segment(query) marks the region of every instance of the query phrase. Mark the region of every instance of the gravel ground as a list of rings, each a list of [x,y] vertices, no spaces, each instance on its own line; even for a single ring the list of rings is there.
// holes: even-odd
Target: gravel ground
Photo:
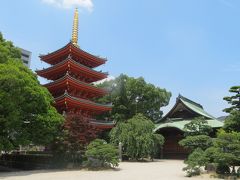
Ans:
[[[115,170],[96,171],[76,170],[47,170],[29,171],[11,172],[5,173],[0,173],[0,179],[9,180],[168,180],[189,179],[194,179],[192,180],[201,179],[213,179],[208,177],[208,175],[200,176],[192,178],[187,178],[182,170],[184,166],[183,161],[179,160],[163,160],[155,162],[121,162],[119,168]]]

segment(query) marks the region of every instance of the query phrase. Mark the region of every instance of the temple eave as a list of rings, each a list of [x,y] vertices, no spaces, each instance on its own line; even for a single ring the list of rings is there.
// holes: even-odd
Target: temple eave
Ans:
[[[109,92],[105,89],[96,87],[93,85],[86,83],[85,83],[74,78],[69,75],[65,75],[65,76],[55,81],[48,83],[44,85],[50,92],[54,92],[59,89],[64,89],[71,88],[73,89],[87,91],[91,93],[96,94],[96,97],[98,97],[106,95]]]
[[[99,66],[105,63],[107,60],[103,58],[98,57],[87,52],[77,47],[71,42],[69,42],[69,43],[60,49],[53,52],[45,55],[41,55],[39,56],[41,59],[43,61],[50,64],[54,64],[55,59],[61,56],[66,55],[73,53],[74,53],[80,57],[82,56],[83,57],[92,63],[92,66],[95,67]]]
[[[94,126],[100,129],[112,129],[115,125],[104,124],[92,123]]]
[[[64,61],[57,64],[48,68],[41,70],[36,70],[36,73],[40,76],[49,79],[51,79],[51,77],[57,74],[64,74],[68,71],[74,72],[74,73],[78,74],[80,73],[85,74],[86,77],[93,77],[96,81],[101,80],[108,77],[106,76],[109,74],[93,70],[72,60],[72,59],[67,58],[69,59],[64,60]],[[56,78],[52,79],[55,80],[55,79]]]
[[[63,95],[59,97],[55,98],[56,106],[63,106],[68,105],[66,106],[74,108],[73,107],[77,108],[77,107],[81,109],[87,109],[95,111],[100,111],[102,112],[109,111],[113,108],[112,107],[111,105],[104,105],[100,104],[87,100],[73,97],[69,95],[63,94],[65,95]]]

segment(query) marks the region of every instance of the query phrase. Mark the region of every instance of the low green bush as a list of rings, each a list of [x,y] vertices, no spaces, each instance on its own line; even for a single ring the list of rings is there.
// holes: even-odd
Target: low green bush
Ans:
[[[86,166],[90,168],[104,168],[117,167],[119,163],[118,151],[113,145],[109,144],[108,145],[106,141],[99,139],[97,139],[93,141],[87,146],[87,149],[85,153],[86,158],[87,156],[87,160],[85,163]]]
[[[208,159],[205,155],[204,151],[200,148],[195,149],[190,155],[189,155],[187,159],[184,163],[187,164],[187,167],[184,167],[183,170],[186,171],[188,177],[199,175],[200,175],[201,171],[201,167],[203,167],[208,163]]]

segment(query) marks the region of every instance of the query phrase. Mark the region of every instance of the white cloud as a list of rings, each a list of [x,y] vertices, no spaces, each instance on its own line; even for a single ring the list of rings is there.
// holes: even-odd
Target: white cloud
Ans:
[[[108,76],[108,77],[102,80],[100,80],[94,83],[94,84],[98,85],[96,84],[100,84],[106,81],[114,80],[116,78],[113,76]]]
[[[92,11],[93,9],[93,4],[92,0],[40,0],[44,3],[48,4],[61,8],[70,9],[68,8],[78,7],[86,9],[89,11]]]

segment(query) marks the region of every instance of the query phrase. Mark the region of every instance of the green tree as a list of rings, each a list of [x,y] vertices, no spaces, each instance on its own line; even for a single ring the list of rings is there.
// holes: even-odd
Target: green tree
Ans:
[[[209,149],[211,150],[205,150],[208,151],[213,152],[211,158],[213,158],[214,162],[218,163],[219,166],[225,166],[232,167],[232,171],[233,175],[236,171],[235,170],[235,166],[239,166],[240,164],[240,133],[238,132],[232,132],[228,133],[223,130],[220,130],[217,134],[217,138],[214,140],[213,147]]]
[[[209,135],[209,134],[212,130],[211,126],[209,126],[207,122],[204,118],[205,117],[198,117],[194,119],[188,123],[184,126],[184,135],[187,136],[204,135]]]
[[[197,175],[200,175],[201,171],[201,167],[205,166],[208,163],[209,159],[205,154],[203,150],[201,148],[197,148],[188,156],[187,160],[184,161],[185,164],[187,164],[187,167],[184,167],[183,170],[187,172],[187,176],[189,177]]]
[[[186,148],[192,151],[191,152],[188,157],[186,161],[184,163],[188,165],[182,169],[187,172],[187,176],[191,177],[192,176],[199,175],[201,172],[201,167],[206,165],[209,161],[210,157],[206,156],[204,150],[212,146],[212,138],[208,136],[212,129],[207,123],[207,121],[202,117],[197,117],[190,122],[185,125],[184,128],[184,132],[185,138],[180,141],[179,144],[185,148]]]
[[[191,150],[192,151],[196,149],[197,148],[201,148],[203,151],[212,145],[212,138],[207,135],[212,131],[212,128],[208,125],[206,120],[202,117],[197,117],[190,122],[188,123],[184,126],[185,138],[180,141],[179,144],[184,147]]]
[[[56,109],[52,106],[53,102],[53,98],[46,88],[42,87],[38,81],[36,75],[26,67],[23,64],[18,58],[20,53],[11,43],[4,40],[0,34],[0,107],[0,150],[10,150],[20,145],[26,145],[32,143],[38,145],[45,145],[51,142],[59,133],[59,129],[63,121],[63,117],[57,113]]]
[[[204,150],[211,146],[212,144],[212,140],[209,136],[205,135],[198,135],[194,136],[188,136],[183,139],[180,142],[179,140],[179,144],[185,148],[186,148],[192,151],[197,148],[202,148],[200,149]]]
[[[87,147],[85,154],[87,158],[87,166],[92,167],[90,168],[107,167],[117,167],[119,162],[118,150],[113,145],[109,144],[108,145],[106,141],[100,139],[96,139],[90,143]]]
[[[5,40],[2,35],[0,31],[0,53],[1,51],[0,56],[0,63],[4,63],[8,61],[10,59],[12,59],[19,60],[20,62],[21,54],[18,48],[15,47],[12,42],[8,41]]]
[[[234,86],[230,88],[229,92],[234,93],[234,95],[226,97],[224,97],[224,101],[225,99],[231,106],[223,110],[224,111],[231,114],[225,119],[224,125],[224,129],[229,132],[234,131],[240,132],[240,86]]]
[[[107,81],[97,86],[102,87],[109,89],[110,93],[109,95],[99,99],[100,102],[105,103],[112,102],[113,108],[110,115],[112,119],[119,121],[125,121],[130,118],[131,118],[138,113],[140,113],[149,118],[153,121],[156,121],[160,119],[162,115],[160,108],[167,105],[171,96],[171,93],[165,90],[148,83],[141,77],[136,79],[123,74],[113,80]]]
[[[224,123],[224,127],[223,128],[228,132],[234,131],[239,132],[240,132],[240,111],[234,110],[232,110],[229,116],[225,119]]]
[[[240,111],[240,86],[234,86],[230,88],[229,92],[234,93],[235,95],[222,98],[225,100],[231,105],[229,108],[224,109],[225,112],[229,113],[234,110],[239,111]]]
[[[137,114],[132,118],[125,122],[118,123],[116,127],[111,130],[110,135],[111,142],[116,145],[118,145],[120,141],[121,142],[123,146],[123,153],[128,156],[132,159],[138,160],[147,157],[152,156],[156,150],[156,148],[158,148],[163,145],[164,141],[164,139],[162,135],[153,133],[154,125],[150,120],[141,114]]]

